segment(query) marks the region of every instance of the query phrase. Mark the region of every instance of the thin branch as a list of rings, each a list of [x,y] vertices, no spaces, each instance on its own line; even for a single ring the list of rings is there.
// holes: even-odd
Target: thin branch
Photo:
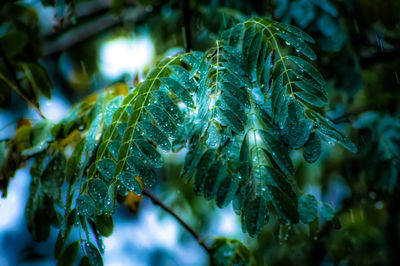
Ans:
[[[6,67],[10,73],[12,78],[15,83],[15,85],[11,82],[4,76],[0,73],[0,78],[19,94],[28,104],[28,105],[32,105],[43,119],[46,119],[45,115],[41,112],[40,108],[29,99],[24,93],[22,87],[17,78],[15,69],[14,68],[4,52],[0,46],[0,56],[3,60],[4,62]]]
[[[184,44],[186,52],[190,52],[190,51],[192,48],[191,27],[190,24],[191,11],[190,13],[189,1],[187,0],[181,0],[182,10],[184,23],[183,34],[184,40]]]
[[[142,193],[144,195],[150,198],[154,204],[159,206],[174,217],[197,241],[207,252],[207,253],[211,254],[211,252],[208,246],[201,240],[199,235],[195,232],[193,228],[184,221],[172,210],[167,206],[159,199],[147,189],[144,189]]]

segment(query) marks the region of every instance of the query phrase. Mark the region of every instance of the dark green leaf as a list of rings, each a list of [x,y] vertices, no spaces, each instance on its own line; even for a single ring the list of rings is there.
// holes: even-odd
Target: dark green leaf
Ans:
[[[298,199],[298,209],[300,217],[301,222],[306,223],[310,223],[317,217],[318,211],[318,203],[314,195],[307,194],[302,196]]]
[[[140,177],[140,178],[144,183],[146,186],[151,187],[156,183],[155,175],[148,165],[147,165],[142,161],[138,158],[133,156],[129,156],[127,159],[127,162],[131,169],[130,170],[132,173]]]
[[[250,170],[252,167],[252,161],[250,158],[249,143],[248,136],[248,132],[244,137],[242,143],[240,151],[240,162],[239,171],[243,182],[245,182],[249,179],[250,175]]]
[[[40,64],[31,62],[32,63],[23,63],[22,66],[26,75],[32,86],[37,92],[42,92],[45,97],[50,98],[51,96],[52,85],[49,77],[47,72]]]
[[[77,181],[76,178],[78,174],[80,171],[81,160],[85,144],[85,138],[83,138],[76,146],[72,154],[68,160],[66,164],[66,180],[69,184],[73,184]]]
[[[77,214],[82,216],[89,217],[93,216],[95,213],[95,204],[91,197],[90,196],[86,194],[82,194],[77,200],[76,204],[76,208]]]
[[[171,145],[168,138],[160,129],[149,122],[145,121],[141,121],[139,125],[142,129],[143,130],[146,137],[152,140],[159,145],[162,149],[166,151],[170,151],[171,147]]]
[[[293,46],[296,50],[296,51],[301,53],[306,56],[311,60],[315,60],[316,59],[316,55],[309,45],[308,45],[303,41],[299,38],[296,37],[291,34],[282,31],[277,34],[280,37],[286,42],[286,44]]]
[[[326,221],[329,221],[333,219],[335,215],[335,211],[334,210],[328,203],[324,202],[322,202],[322,203],[319,210],[319,214],[320,218],[321,218]]]
[[[62,266],[70,266],[74,265],[74,262],[79,250],[80,244],[79,240],[73,242],[68,245],[57,261],[57,265]]]
[[[110,159],[106,158],[98,162],[97,167],[99,171],[103,177],[106,181],[110,181],[112,179],[115,169],[116,165],[114,161]]]
[[[223,179],[219,185],[216,197],[216,202],[218,207],[223,208],[227,206],[233,199],[238,188],[240,179],[235,175],[228,175]]]
[[[66,158],[63,152],[59,151],[54,156],[49,163],[43,173],[41,177],[41,184],[43,192],[51,197],[55,197],[58,195],[58,191],[63,183],[65,175]]]
[[[292,223],[298,223],[299,221],[299,214],[297,208],[297,204],[294,200],[290,198],[278,188],[274,186],[267,185],[271,195],[273,205],[275,208],[280,214],[284,219]]]
[[[350,139],[349,139],[339,131],[333,127],[332,123],[324,118],[317,116],[317,122],[319,134],[320,133],[324,135],[330,139],[342,145],[352,153],[356,153],[357,151],[357,147],[352,143]]]
[[[325,81],[322,76],[319,72],[315,67],[305,60],[299,57],[295,56],[287,56],[286,58],[290,60],[298,66],[300,72],[304,72],[306,73],[322,86],[326,85],[325,84]]]
[[[264,197],[256,197],[255,199],[249,202],[246,208],[244,213],[246,230],[251,237],[257,237],[257,236],[260,232],[262,227],[265,223],[269,216],[269,213],[267,209],[267,205]]]
[[[150,105],[145,108],[149,111],[161,130],[166,133],[169,137],[173,138],[177,138],[178,133],[178,129],[176,124],[172,117],[162,109],[159,107],[155,105]]]
[[[169,90],[173,93],[188,107],[194,107],[194,103],[191,95],[188,90],[187,90],[177,81],[171,78],[161,78],[161,81],[166,85]]]
[[[140,151],[144,156],[147,161],[156,168],[161,168],[163,165],[163,160],[160,154],[156,151],[154,147],[146,141],[142,140],[138,140],[134,142],[140,150]],[[139,156],[138,155],[131,152],[131,155],[135,156]]]
[[[300,29],[296,27],[292,26],[288,24],[282,23],[274,23],[275,26],[288,32],[294,35],[299,38],[311,43],[315,43],[314,39],[309,35]]]
[[[303,150],[303,154],[304,158],[308,163],[312,163],[316,161],[317,161],[320,156],[321,152],[321,141],[318,133],[315,132],[311,134],[309,139],[307,143],[305,145]]]
[[[159,90],[152,93],[153,94],[159,106],[160,106],[165,109],[168,114],[175,120],[177,124],[181,124],[184,123],[184,116],[177,105],[172,101],[170,97],[166,92]]]
[[[113,221],[113,217],[110,215],[102,214],[104,215],[95,216],[95,222],[97,230],[99,230],[100,234],[103,236],[107,237],[111,235],[113,231],[114,225]]]
[[[240,120],[235,114],[235,113],[228,109],[226,110],[219,108],[219,110],[221,114],[222,117],[221,118],[222,122],[230,128],[234,132],[239,134],[243,132],[244,128],[244,126]]]
[[[197,171],[195,177],[194,185],[194,189],[195,193],[199,195],[199,194],[203,193],[204,185],[208,170],[213,162],[215,158],[215,156],[216,150],[212,149],[208,149],[203,155],[197,167]]]
[[[140,184],[137,180],[134,174],[124,171],[117,176],[117,179],[120,180],[123,185],[129,190],[133,192],[138,195],[139,195],[142,193],[142,189]]]
[[[90,242],[86,241],[85,242],[84,244],[85,252],[89,260],[90,265],[93,266],[103,266],[103,261],[100,253],[94,244]]]
[[[307,141],[311,132],[313,124],[311,120],[305,118],[304,116],[303,109],[299,105],[294,99],[290,99],[288,105],[288,115],[284,124],[283,131],[282,129],[283,135],[283,139],[288,145],[290,147],[294,149],[298,149],[302,147]]]
[[[92,179],[91,181],[90,179],[88,186],[90,195],[98,205],[99,205],[102,209],[104,200],[106,197],[108,192],[108,188],[107,186],[102,180],[98,179]]]
[[[276,136],[272,135],[266,131],[262,130],[259,130],[260,134],[266,145],[269,153],[272,157],[281,170],[287,175],[291,175],[294,171],[293,165],[288,153],[288,149],[287,148]]]

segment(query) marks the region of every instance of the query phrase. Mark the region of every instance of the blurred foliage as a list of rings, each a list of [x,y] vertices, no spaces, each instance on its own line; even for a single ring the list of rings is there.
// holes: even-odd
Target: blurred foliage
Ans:
[[[101,237],[112,234],[114,223],[111,214],[115,211],[117,198],[134,213],[140,210],[141,190],[156,184],[163,199],[200,233],[208,231],[209,213],[232,202],[234,209],[241,218],[243,231],[256,238],[243,237],[243,244],[234,239],[216,238],[210,245],[210,263],[217,265],[292,265],[349,264],[398,265],[400,244],[399,212],[400,126],[399,106],[400,98],[400,4],[398,0],[378,1],[308,0],[232,1],[228,0],[176,1],[149,0],[77,1],[42,1],[53,13],[44,26],[40,23],[39,4],[32,5],[27,1],[4,1],[0,3],[0,108],[20,112],[22,99],[40,111],[40,95],[50,98],[53,88],[61,89],[71,101],[78,102],[60,122],[19,120],[14,137],[0,141],[0,189],[5,197],[9,182],[17,170],[32,160],[30,193],[26,208],[26,219],[33,238],[38,241],[48,240],[51,228],[59,230],[54,254],[58,261],[70,266],[79,256],[82,264],[100,265],[102,250]],[[133,89],[125,85],[116,85],[104,90],[110,83],[100,75],[97,54],[102,41],[129,34],[148,31],[154,44],[156,68],[144,70],[148,77]],[[184,147],[189,149],[185,161],[169,162],[171,151],[178,151]],[[87,237],[68,240],[72,228],[78,226]],[[194,189],[178,177],[183,174],[194,179]],[[332,140],[339,143],[357,154],[352,154],[330,144]],[[125,76],[111,83],[128,82]],[[355,147],[344,133],[356,142]],[[208,203],[199,194],[212,201]],[[251,17],[265,17],[260,20]]]

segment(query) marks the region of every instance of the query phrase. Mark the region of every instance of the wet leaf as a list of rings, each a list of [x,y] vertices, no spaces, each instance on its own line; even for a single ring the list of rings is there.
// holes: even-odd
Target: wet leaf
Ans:
[[[82,194],[77,200],[76,204],[76,208],[77,214],[86,217],[90,217],[94,215],[95,213],[95,204],[93,200],[90,196],[86,194]]]
[[[84,247],[87,258],[88,256],[90,266],[103,266],[103,261],[101,255],[99,251],[93,243],[86,241],[84,243]]]
[[[129,172],[124,171],[117,176],[117,179],[120,180],[123,185],[129,190],[133,192],[138,195],[140,195],[142,192],[142,188],[140,184],[136,179],[135,175]]]
[[[309,139],[305,145],[303,151],[303,155],[305,160],[309,163],[313,163],[319,159],[321,152],[321,141],[319,135],[319,134],[314,132],[314,133],[311,134]]]
[[[314,195],[306,194],[306,195],[302,195],[298,200],[298,208],[300,217],[300,221],[303,223],[310,223],[316,219],[318,212],[318,203]]]
[[[97,204],[102,208],[104,203],[104,199],[106,198],[108,192],[108,188],[107,186],[102,180],[98,179],[92,179],[91,181],[90,179],[88,186],[90,195]]]

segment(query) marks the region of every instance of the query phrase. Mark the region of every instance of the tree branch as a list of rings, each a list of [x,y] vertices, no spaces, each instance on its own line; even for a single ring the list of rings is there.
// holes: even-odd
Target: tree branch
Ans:
[[[147,189],[144,189],[142,193],[144,195],[151,199],[154,204],[159,206],[174,217],[197,241],[207,252],[207,253],[211,254],[211,252],[208,246],[201,240],[199,235],[195,232],[193,228],[184,221],[172,210],[167,206],[159,199]]]
[[[0,73],[0,77],[3,81],[20,95],[28,104],[28,105],[32,105],[43,119],[46,119],[45,115],[41,112],[40,108],[29,99],[24,93],[22,87],[17,78],[15,69],[14,68],[4,52],[0,46],[0,56],[4,62],[4,63],[10,74],[15,84],[11,83],[7,78]]]
[[[191,31],[190,20],[191,14],[188,0],[181,0],[182,12],[183,13],[184,25],[183,30],[184,44],[186,52],[190,52],[190,51],[192,48]]]

